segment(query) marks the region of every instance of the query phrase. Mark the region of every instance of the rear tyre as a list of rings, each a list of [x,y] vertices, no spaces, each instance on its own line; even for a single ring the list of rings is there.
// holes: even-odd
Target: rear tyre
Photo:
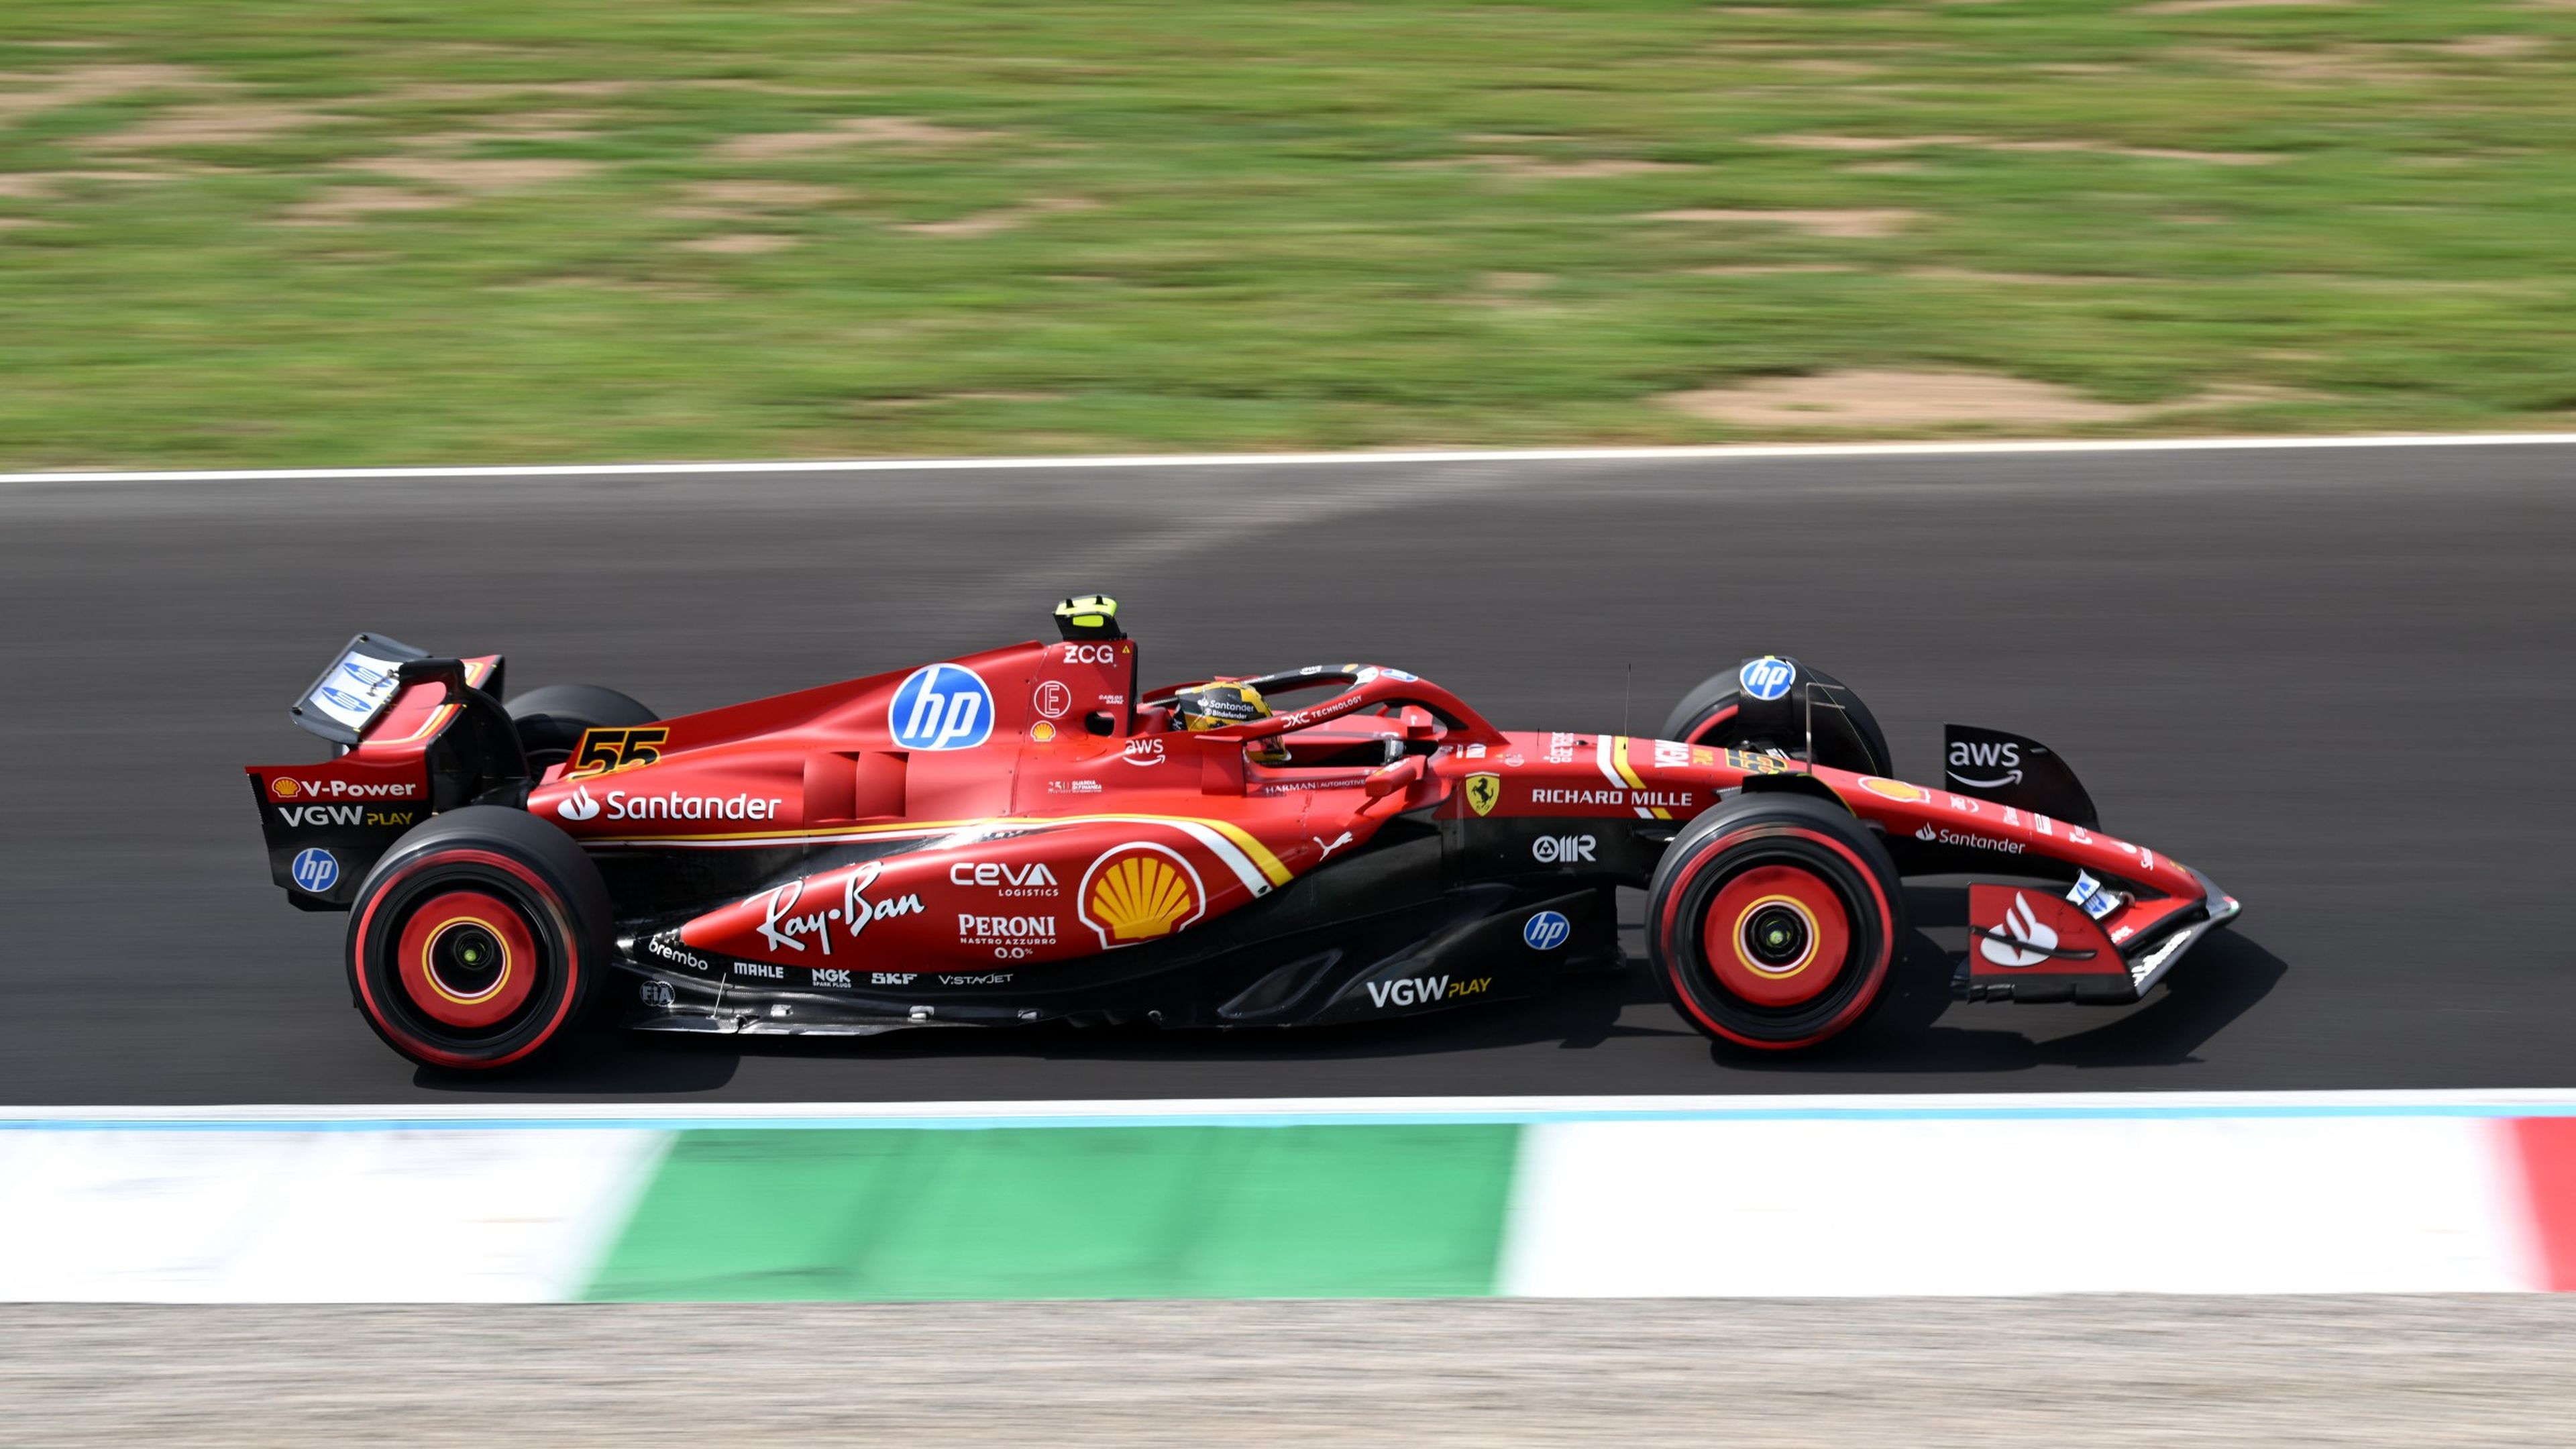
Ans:
[[[1807,744],[1803,737],[1777,739],[1747,733],[1733,726],[1741,704],[1739,672],[1732,670],[1710,677],[1686,694],[1665,724],[1660,739],[1764,752],[1776,748],[1794,757],[1802,757]],[[1806,682],[1827,686],[1844,706],[1851,729],[1824,730],[1826,711],[1818,708],[1817,764],[1870,775],[1891,776],[1895,773],[1891,752],[1882,729],[1860,696],[1832,676],[1800,664]]]
[[[1764,793],[1741,796],[1698,817],[1669,847],[1649,886],[1647,925],[1650,958],[1676,1009],[1711,1038],[1756,1050],[1787,1051],[1813,1046],[1856,1026],[1884,999],[1903,930],[1901,888],[1885,847],[1845,809],[1805,796]]]
[[[524,1062],[551,1044],[583,1016],[608,968],[612,904],[596,867],[567,835],[521,811],[500,806],[471,806],[436,817],[406,833],[369,873],[353,901],[346,957],[353,997],[381,1039],[415,1063],[456,1070],[490,1070]]]
[[[594,685],[547,685],[510,699],[504,706],[514,723],[534,774],[568,759],[587,729],[607,727],[627,727],[655,723],[659,716],[640,702],[617,691]]]

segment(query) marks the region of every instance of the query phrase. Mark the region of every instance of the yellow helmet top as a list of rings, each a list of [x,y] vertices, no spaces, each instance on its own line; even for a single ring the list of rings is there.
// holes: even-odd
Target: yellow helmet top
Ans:
[[[1270,717],[1272,712],[1257,690],[1243,684],[1221,683],[1208,685],[1178,696],[1173,703],[1173,714],[1185,730],[1194,732],[1215,729]]]

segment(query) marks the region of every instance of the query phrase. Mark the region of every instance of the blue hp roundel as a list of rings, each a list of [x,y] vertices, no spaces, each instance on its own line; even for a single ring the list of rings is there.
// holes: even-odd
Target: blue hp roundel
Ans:
[[[1535,950],[1552,951],[1562,946],[1570,938],[1571,928],[1568,918],[1555,910],[1543,910],[1531,916],[1524,926],[1523,938],[1526,945]]]
[[[895,691],[889,710],[889,729],[896,744],[902,748],[930,751],[970,748],[986,743],[992,728],[993,698],[984,681],[973,670],[950,662],[916,669]]]
[[[290,878],[299,889],[316,894],[326,893],[335,885],[340,875],[340,866],[331,852],[318,848],[306,848],[293,859]]]
[[[1739,673],[1740,688],[1747,697],[1760,701],[1777,700],[1789,691],[1796,678],[1795,665],[1771,655],[1744,663]]]

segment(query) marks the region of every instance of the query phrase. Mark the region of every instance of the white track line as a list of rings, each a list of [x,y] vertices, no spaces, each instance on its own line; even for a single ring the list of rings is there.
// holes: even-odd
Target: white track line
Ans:
[[[1117,1125],[1186,1122],[1286,1123],[1388,1120],[1533,1122],[1674,1119],[1788,1120],[1987,1119],[2046,1117],[2143,1118],[2282,1116],[2576,1116],[2576,1089],[2414,1091],[1997,1093],[1757,1096],[1527,1096],[830,1103],[677,1103],[153,1106],[0,1107],[0,1132],[104,1128],[309,1129],[319,1127],[434,1129],[514,1126],[551,1127],[779,1125]]]
[[[1506,1294],[1549,1297],[1911,1296],[2104,1292],[2183,1293],[2513,1292],[2546,1284],[2512,1140],[2498,1123],[2438,1117],[2241,1117],[2229,1119],[1589,1122],[1536,1125],[1522,1142],[1499,1286]]]
[[[2576,444],[2576,432],[2558,433],[2350,435],[2346,436],[1678,446],[1670,447],[995,458],[939,458],[372,468],[54,472],[0,473],[0,484],[211,482],[587,477],[910,472],[1582,462],[1736,461],[1770,459],[2515,446]]]

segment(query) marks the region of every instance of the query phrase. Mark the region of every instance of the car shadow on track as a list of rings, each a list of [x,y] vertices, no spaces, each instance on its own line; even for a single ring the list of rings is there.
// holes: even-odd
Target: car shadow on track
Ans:
[[[1953,1006],[1948,985],[1958,949],[1964,949],[1965,892],[1954,888],[1908,887],[1909,918],[1917,928],[1896,991],[1871,1022],[1823,1052],[1781,1059],[1753,1059],[1750,1053],[1713,1049],[1712,1058],[1733,1069],[1767,1066],[1786,1074],[1819,1069],[1839,1073],[1988,1073],[2052,1066],[2091,1068],[2182,1064],[2197,1061],[2199,1048],[2273,991],[2289,969],[2276,955],[2233,929],[2217,931],[2192,948],[2142,1003],[2121,1007],[1989,1004]],[[1928,932],[1957,938],[1946,950]]]
[[[600,1030],[571,1042],[540,1071],[483,1076],[421,1070],[414,1084],[427,1091],[561,1095],[699,1095],[727,1087],[743,1060],[758,1057],[838,1059],[872,1063],[1080,1062],[1153,1064],[1359,1061],[1488,1053],[1542,1046],[1580,1052],[1645,1037],[1691,1042],[1697,1035],[1670,1007],[1642,959],[1622,971],[1568,978],[1543,996],[1462,1012],[1355,1025],[1263,1031],[1165,1031],[1151,1026],[898,1031],[867,1038],[668,1036]],[[1949,984],[1953,962],[1965,926],[1964,890],[1909,886],[1911,936],[1889,999],[1865,1026],[1815,1052],[1780,1057],[1710,1044],[1708,1058],[1732,1073],[1761,1073],[1776,1086],[1804,1075],[1997,1073],[2047,1066],[2101,1067],[2179,1064],[2270,992],[2288,969],[2276,956],[2230,930],[2198,945],[2144,1003],[2127,1007],[1952,1005]]]
[[[1631,969],[1569,978],[1541,997],[1462,1012],[1355,1025],[1265,1030],[1166,1030],[1146,1025],[1076,1028],[1057,1024],[998,1030],[964,1029],[900,1030],[873,1037],[668,1036],[601,1030],[569,1043],[540,1070],[487,1075],[418,1070],[414,1086],[433,1092],[564,1095],[708,1093],[727,1086],[741,1062],[753,1058],[815,1058],[886,1064],[912,1061],[948,1064],[1042,1062],[1165,1064],[1357,1061],[1481,1053],[1534,1045],[1583,1050],[1625,1037],[1667,1037],[1689,1042],[1697,1034],[1662,1009],[1660,990],[1639,965]],[[1621,1015],[1651,1003],[1662,1023],[1622,1022]],[[997,1072],[995,1082],[1028,1080]],[[1008,1090],[996,1096],[1040,1095]]]

